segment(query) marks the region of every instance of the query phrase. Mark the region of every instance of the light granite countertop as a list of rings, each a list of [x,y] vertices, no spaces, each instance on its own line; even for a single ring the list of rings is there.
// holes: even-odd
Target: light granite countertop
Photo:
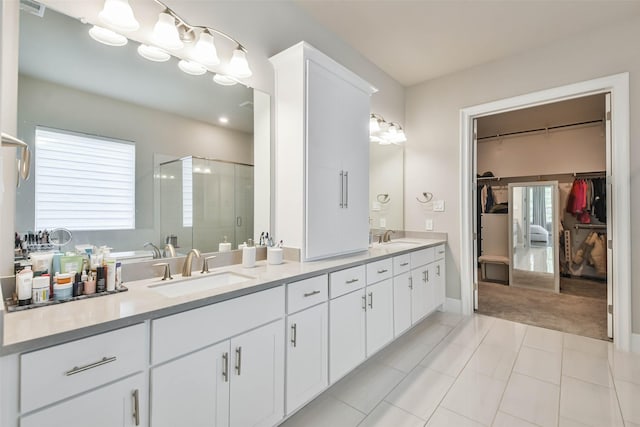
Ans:
[[[395,240],[390,244],[376,244],[366,252],[311,262],[284,261],[281,265],[270,265],[265,261],[258,261],[252,269],[236,264],[209,270],[211,274],[231,272],[254,278],[234,285],[222,285],[215,288],[174,297],[165,296],[149,286],[163,283],[159,277],[125,283],[129,291],[97,298],[92,298],[11,313],[3,312],[3,341],[0,353],[5,354],[28,351],[116,329],[150,319],[158,318],[256,292],[313,276],[364,264],[379,259],[445,243],[446,239],[408,239]],[[191,280],[207,276],[194,272]],[[173,283],[181,279],[179,275],[174,275]],[[402,240],[415,242],[415,244],[402,244]]]

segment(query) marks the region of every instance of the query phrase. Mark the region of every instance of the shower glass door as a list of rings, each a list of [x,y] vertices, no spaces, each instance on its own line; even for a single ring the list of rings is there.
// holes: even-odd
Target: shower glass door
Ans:
[[[509,285],[514,286],[559,292],[559,259],[558,252],[559,240],[558,227],[559,223],[558,202],[558,181],[518,183],[509,184],[509,217],[510,231],[509,235],[510,249]]]

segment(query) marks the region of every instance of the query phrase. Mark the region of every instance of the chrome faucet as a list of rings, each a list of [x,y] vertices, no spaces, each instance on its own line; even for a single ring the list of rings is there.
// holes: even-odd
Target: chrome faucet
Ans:
[[[145,247],[145,248],[151,246],[153,249],[153,259],[157,259],[162,257],[161,256],[159,248],[151,242],[147,242],[142,246]]]
[[[176,252],[174,247],[171,243],[167,243],[164,248],[163,251],[163,257],[176,257]]]
[[[392,230],[386,230],[383,236],[382,237],[382,241],[385,242],[390,242],[391,240],[391,234],[394,234],[394,231]]]
[[[200,258],[201,256],[200,251],[197,249],[193,248],[188,252],[183,265],[182,272],[182,276],[185,277],[189,277],[191,276],[192,268],[193,257],[195,254],[196,258]]]

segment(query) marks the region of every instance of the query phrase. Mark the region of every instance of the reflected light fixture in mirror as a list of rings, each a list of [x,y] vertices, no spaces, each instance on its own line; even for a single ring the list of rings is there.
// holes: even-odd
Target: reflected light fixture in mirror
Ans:
[[[403,129],[397,122],[386,122],[384,118],[378,114],[372,113],[370,116],[370,122],[369,126],[370,134],[370,142],[376,142],[381,145],[396,144],[400,144],[407,141],[407,139]]]
[[[234,38],[225,33],[207,26],[195,26],[188,23],[175,12],[159,0],[152,0],[164,9],[158,15],[158,19],[146,38],[138,49],[138,53],[146,59],[156,62],[164,62],[174,56],[181,60],[178,65],[183,72],[193,75],[202,75],[208,71],[215,72],[214,82],[224,85],[232,85],[238,83],[237,79],[242,79],[253,76],[247,58],[247,49]],[[91,37],[100,42],[112,46],[121,46],[126,44],[126,38],[119,33],[138,30],[141,26],[135,18],[133,11],[127,0],[105,0],[104,6],[99,15],[100,22],[106,27],[94,26],[90,31]],[[228,63],[219,67],[225,72],[221,73],[214,69],[222,64],[215,45],[214,34],[228,40],[236,46]],[[145,39],[144,28],[136,34]]]

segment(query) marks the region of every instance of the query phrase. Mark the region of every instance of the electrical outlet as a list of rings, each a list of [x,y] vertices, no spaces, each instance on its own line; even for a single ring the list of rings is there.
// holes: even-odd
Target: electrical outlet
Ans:
[[[386,218],[380,218],[380,227],[382,228],[386,228]]]
[[[432,231],[433,229],[433,220],[431,219],[426,219],[425,222],[425,229],[428,231]]]
[[[372,207],[372,211],[380,211],[381,209],[381,204],[379,202],[375,201],[374,200]]]
[[[433,202],[433,211],[436,212],[444,212],[445,210],[445,201],[443,200],[437,200]]]

